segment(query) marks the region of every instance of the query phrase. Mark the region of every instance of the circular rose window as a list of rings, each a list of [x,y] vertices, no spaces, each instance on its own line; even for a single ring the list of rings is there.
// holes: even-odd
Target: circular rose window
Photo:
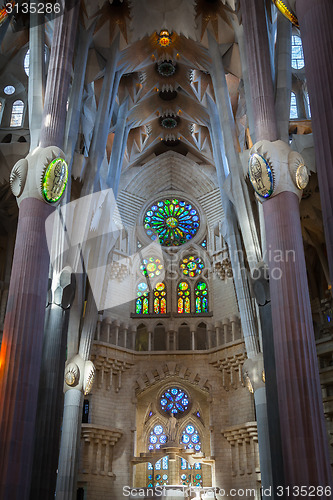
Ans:
[[[146,233],[153,242],[159,238],[161,245],[169,247],[174,246],[179,246],[191,240],[196,234],[200,225],[198,210],[185,200],[167,198],[169,199],[160,200],[154,203],[146,212],[144,218],[144,226]]]

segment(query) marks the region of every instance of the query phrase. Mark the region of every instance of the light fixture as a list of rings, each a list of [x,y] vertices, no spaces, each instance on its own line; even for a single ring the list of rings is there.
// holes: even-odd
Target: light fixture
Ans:
[[[162,47],[167,47],[172,43],[171,34],[167,31],[169,30],[161,30],[158,36],[158,44]]]

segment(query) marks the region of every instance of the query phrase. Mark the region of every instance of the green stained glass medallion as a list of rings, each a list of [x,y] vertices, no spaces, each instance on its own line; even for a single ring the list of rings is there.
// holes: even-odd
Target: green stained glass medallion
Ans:
[[[66,161],[61,158],[56,158],[49,164],[46,170],[43,178],[42,187],[42,191],[44,199],[49,203],[56,203],[60,199],[64,192],[67,184],[68,176],[68,167]]]
[[[179,246],[191,240],[196,234],[200,225],[200,219],[197,209],[188,202],[174,198],[176,199],[168,199],[160,200],[153,204],[146,212],[144,219],[144,226],[146,233],[153,242],[158,238],[161,244],[168,247],[173,246]]]
[[[199,257],[191,255],[188,256],[184,258],[183,258],[181,262],[180,263],[180,268],[185,276],[194,277],[200,275],[204,267],[204,263],[202,259]]]

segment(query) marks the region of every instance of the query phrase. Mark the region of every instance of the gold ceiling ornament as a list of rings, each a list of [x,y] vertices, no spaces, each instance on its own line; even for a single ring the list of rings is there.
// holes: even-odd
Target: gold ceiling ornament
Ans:
[[[208,2],[205,0],[197,0],[196,9],[196,18],[202,17],[201,39],[202,39],[210,21],[212,26],[214,34],[216,39],[218,39],[218,19],[220,18],[227,24],[232,28],[232,25],[227,13],[227,12],[234,13],[234,11],[228,6],[219,1],[212,2]]]
[[[280,0],[272,0],[273,3],[282,14],[293,24],[297,27],[299,27],[298,19],[297,18],[290,8],[288,8],[284,1]]]
[[[172,33],[169,33],[169,31],[165,29],[164,29],[162,30],[161,30],[158,36],[158,42],[157,42],[160,46],[164,48],[170,46],[172,43]]]

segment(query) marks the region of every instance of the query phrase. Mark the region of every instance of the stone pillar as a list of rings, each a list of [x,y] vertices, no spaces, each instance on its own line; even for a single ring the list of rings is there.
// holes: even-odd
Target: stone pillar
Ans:
[[[224,342],[225,344],[229,342],[230,341],[229,330],[229,320],[228,318],[224,318],[222,321],[223,329]]]
[[[47,307],[46,312],[42,359],[39,387],[35,435],[34,458],[32,472],[32,480],[30,496],[31,500],[45,500],[54,498],[59,449],[61,422],[63,410],[63,374],[66,357],[67,335],[62,334],[68,327],[70,306],[73,300],[75,292],[75,277],[70,268],[64,268],[60,274],[52,281],[52,289],[49,293],[51,303]]]
[[[224,343],[221,340],[221,322],[216,322],[215,325],[216,343],[217,348],[219,346]]]
[[[152,351],[153,339],[153,335],[151,331],[148,331],[148,351]]]
[[[118,346],[119,344],[119,333],[120,323],[117,319],[115,322],[114,320],[115,337],[115,345]]]
[[[127,341],[128,335],[128,331],[129,327],[128,324],[124,324],[123,326],[124,338],[124,347],[127,348],[128,348],[127,344],[128,340]]]
[[[332,0],[317,0],[313,2],[309,0],[296,0],[296,12],[300,27],[305,60],[305,69],[311,107],[311,118],[314,138],[316,161],[325,234],[331,285],[333,281],[333,157],[332,140],[333,118],[332,110],[333,106],[333,98],[332,94],[333,80],[332,54],[333,50],[332,28],[333,8]]]
[[[264,371],[263,354],[259,353],[255,358],[246,360],[242,368],[243,378],[250,392],[254,394],[256,412],[257,428],[261,430],[258,433],[258,442],[260,453],[259,457],[260,459],[261,483],[262,488],[269,491],[273,484],[270,452],[270,448],[265,444],[269,443],[269,434],[267,412],[266,394],[264,380]],[[261,498],[275,498],[274,492],[273,495],[269,494],[268,496],[265,495]]]
[[[240,0],[241,10],[248,57],[249,79],[251,90],[256,140],[266,139],[269,140],[276,140],[278,136],[275,114],[274,91],[272,81],[271,66],[268,36],[266,26],[266,16],[264,2],[263,0]]]
[[[65,393],[65,397],[63,423],[62,429],[59,462],[63,464],[63,468],[66,472],[60,476],[58,476],[57,483],[56,500],[72,500],[73,496],[73,492],[76,485],[76,475],[73,470],[73,465],[76,469],[78,464],[73,464],[72,459],[73,450],[77,448],[80,437],[81,425],[78,425],[78,415],[82,415],[83,395],[81,391],[74,388],[69,390]]]
[[[192,331],[191,334],[191,349],[194,351],[196,348],[196,342],[195,335],[195,331]]]
[[[30,15],[29,44],[29,69],[28,92],[29,118],[30,144],[30,151],[33,151],[38,145],[43,111],[45,87],[45,32],[43,15],[34,13]]]
[[[100,313],[98,316],[96,331],[96,340],[99,341],[100,341],[101,335],[102,316]]]
[[[323,410],[315,342],[300,220],[299,203],[302,193],[301,186],[305,187],[308,176],[302,157],[297,153],[290,150],[289,146],[281,141],[272,142],[261,141],[252,147],[249,167],[250,177],[258,195],[263,192],[260,188],[261,182],[267,185],[268,167],[274,177],[274,186],[267,199],[263,198],[267,243],[269,245],[271,258],[269,262],[275,360],[285,482],[286,486],[331,485],[331,476],[326,431]],[[260,164],[261,178],[255,178]]]

